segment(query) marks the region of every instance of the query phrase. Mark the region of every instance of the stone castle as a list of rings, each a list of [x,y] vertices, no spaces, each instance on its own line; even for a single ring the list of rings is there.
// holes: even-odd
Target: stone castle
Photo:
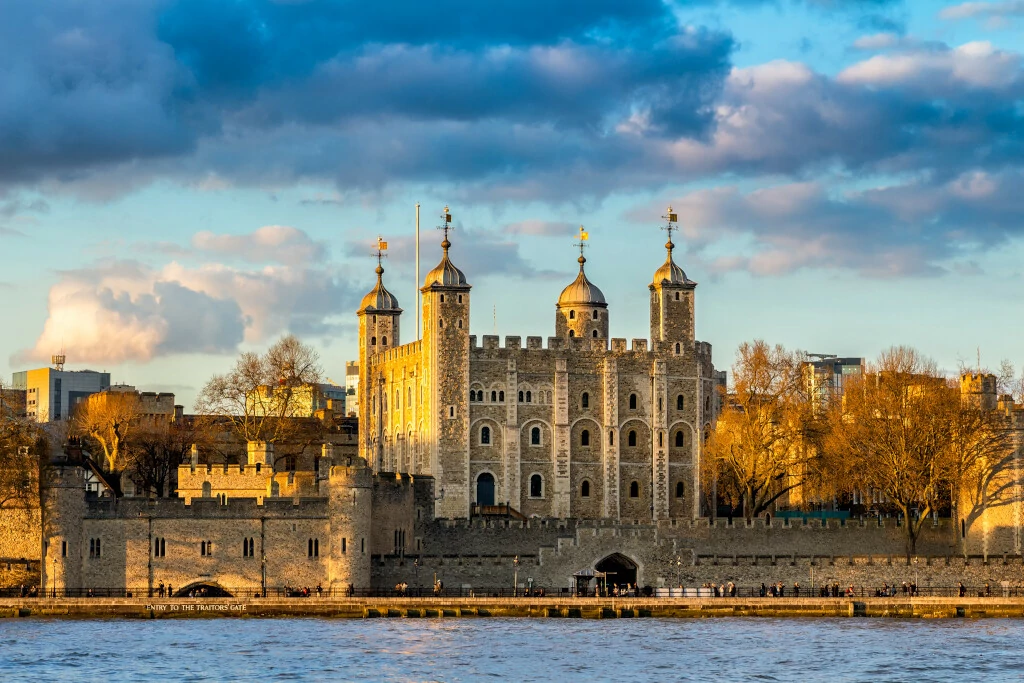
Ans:
[[[609,308],[602,291],[587,278],[581,244],[578,275],[561,293],[555,306],[555,333],[543,347],[541,337],[506,337],[503,347],[496,336],[484,336],[482,346],[470,332],[471,285],[449,256],[451,245],[446,230],[441,262],[427,274],[422,287],[422,340],[401,344],[401,309],[395,296],[383,284],[383,270],[378,263],[376,286],[363,298],[359,310],[359,401],[361,454],[375,471],[398,471],[434,477],[437,489],[436,516],[443,518],[468,518],[474,506],[507,505],[528,517],[662,519],[701,516],[698,474],[703,435],[711,428],[718,406],[716,386],[725,379],[713,368],[710,345],[696,340],[694,314],[696,285],[674,261],[670,230],[665,262],[656,268],[649,287],[651,340],[609,337]]]
[[[843,582],[907,580],[902,531],[895,520],[713,520],[703,508],[698,474],[704,436],[718,414],[717,389],[725,379],[712,365],[710,345],[695,340],[694,284],[674,261],[670,231],[666,258],[650,282],[651,340],[609,338],[609,309],[601,290],[588,280],[581,248],[577,278],[563,290],[555,306],[555,335],[546,340],[483,336],[482,346],[469,334],[470,284],[450,258],[451,243],[446,233],[441,261],[424,279],[422,340],[401,345],[399,302],[385,287],[379,262],[376,285],[359,306],[359,436],[355,453],[325,443],[308,468],[276,468],[272,444],[249,443],[245,464],[205,464],[194,448],[190,463],[179,467],[177,498],[95,496],[84,489],[88,471],[74,458],[56,458],[48,470],[40,508],[0,516],[0,584],[41,581],[44,590],[79,592],[91,589],[153,595],[161,584],[182,596],[199,588],[237,596],[319,585],[335,594],[391,587],[398,581],[429,588],[432,575],[461,590],[533,585],[565,588],[576,571],[609,572],[619,581],[661,586],[729,579],[751,585],[767,578],[790,581],[832,577]],[[956,530],[940,519],[924,531],[913,570],[937,585],[955,585],[955,575],[1020,583],[1022,504],[987,511],[967,536],[968,558],[957,558]],[[987,409],[1003,411],[1019,436],[1024,433],[1024,407],[997,396],[994,376],[964,375],[961,391]]]

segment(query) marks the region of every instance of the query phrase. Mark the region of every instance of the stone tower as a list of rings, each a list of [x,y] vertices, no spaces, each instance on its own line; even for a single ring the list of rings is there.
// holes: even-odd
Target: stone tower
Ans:
[[[985,411],[996,409],[998,403],[997,394],[997,377],[992,374],[965,374],[961,374],[961,396],[963,400],[972,402],[976,406]]]
[[[424,439],[428,450],[429,474],[435,477],[438,488],[435,512],[437,517],[468,518],[470,501],[469,480],[469,333],[470,287],[463,272],[452,263],[449,257],[448,223],[450,216],[446,206],[442,261],[426,275],[422,289],[424,380],[426,391],[422,413],[430,417],[424,428]]]
[[[369,588],[371,581],[371,548],[372,492],[373,478],[370,470],[360,458],[347,465],[328,466],[330,525],[331,540],[329,562],[330,588],[343,591],[350,584],[357,589]]]
[[[599,288],[590,282],[585,273],[586,258],[582,254],[582,243],[578,261],[580,265],[579,273],[575,280],[562,291],[556,304],[555,335],[563,339],[573,337],[603,339],[606,344],[609,337],[609,326],[608,305],[603,294]]]
[[[48,593],[56,588],[58,594],[66,588],[77,588],[82,585],[81,559],[86,551],[83,547],[83,523],[87,509],[85,497],[85,472],[78,464],[63,460],[52,462],[43,489],[43,518],[42,587]]]
[[[650,325],[653,350],[666,350],[673,354],[685,354],[692,350],[695,337],[694,300],[697,283],[688,279],[682,269],[674,263],[672,252],[675,247],[670,235],[674,228],[671,221],[668,228],[669,236],[666,246],[667,254],[665,263],[656,271],[649,287],[651,294]],[[670,206],[669,215],[674,216]]]
[[[386,289],[382,280],[383,269],[380,263],[380,256],[378,252],[377,284],[362,300],[357,314],[359,319],[359,443],[363,445],[362,455],[375,472],[382,468],[383,440],[383,417],[386,410],[386,396],[382,391],[383,377],[372,376],[369,359],[377,354],[399,345],[401,309],[395,296]]]

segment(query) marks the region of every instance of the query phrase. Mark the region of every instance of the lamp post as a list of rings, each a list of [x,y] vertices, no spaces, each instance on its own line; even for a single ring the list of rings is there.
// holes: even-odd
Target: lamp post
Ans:
[[[518,570],[520,563],[520,561],[517,554],[513,561],[514,571],[514,575],[513,596],[517,598],[518,574]]]
[[[53,568],[51,574],[50,580],[52,585],[52,597],[56,599],[56,580],[55,582],[57,559],[56,554],[54,554],[52,561]]]
[[[261,561],[261,594],[263,598],[266,598],[266,570],[267,558],[265,553],[263,553]]]
[[[420,597],[420,586],[418,578],[419,561],[417,557],[414,561],[415,586],[416,597]]]

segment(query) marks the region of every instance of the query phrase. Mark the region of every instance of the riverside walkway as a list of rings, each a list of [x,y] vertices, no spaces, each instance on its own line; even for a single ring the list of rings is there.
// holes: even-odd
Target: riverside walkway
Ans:
[[[303,617],[340,618],[485,618],[504,617],[605,619],[626,618],[694,618],[740,616],[755,617],[872,617],[937,618],[1024,617],[1024,598],[981,597],[975,598],[914,597],[850,598],[438,598],[312,598],[303,599],[287,598],[171,598],[0,598],[0,617],[122,618]]]

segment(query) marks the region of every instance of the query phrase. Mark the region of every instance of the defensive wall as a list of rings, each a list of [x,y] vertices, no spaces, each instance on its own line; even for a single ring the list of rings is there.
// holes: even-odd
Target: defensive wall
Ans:
[[[439,520],[416,528],[422,539],[422,552],[374,556],[372,566],[374,586],[383,591],[401,582],[430,589],[435,574],[449,587],[510,588],[517,572],[520,588],[529,584],[558,589],[569,587],[573,573],[597,569],[600,562],[617,555],[636,565],[637,583],[654,587],[732,582],[746,587],[781,581],[790,586],[796,581],[805,587],[825,581],[861,587],[914,581],[923,586],[954,586],[958,583],[1024,586],[1024,559],[1009,547],[994,553],[964,557],[956,554],[947,519],[924,527],[913,558],[908,561],[903,528],[894,519],[798,522],[782,520],[709,524],[708,520],[679,521],[669,520],[653,524],[555,520],[468,520]]]

